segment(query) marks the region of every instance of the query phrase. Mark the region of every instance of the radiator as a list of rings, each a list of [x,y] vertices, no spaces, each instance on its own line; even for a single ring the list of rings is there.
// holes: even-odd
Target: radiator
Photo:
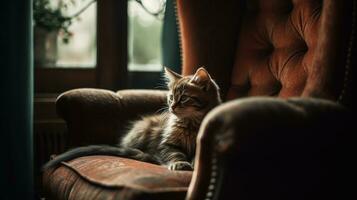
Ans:
[[[65,151],[67,147],[67,134],[65,122],[61,120],[48,120],[44,121],[38,121],[34,123],[34,151],[35,169],[40,169],[43,164],[49,160],[51,155],[55,154],[59,154]]]

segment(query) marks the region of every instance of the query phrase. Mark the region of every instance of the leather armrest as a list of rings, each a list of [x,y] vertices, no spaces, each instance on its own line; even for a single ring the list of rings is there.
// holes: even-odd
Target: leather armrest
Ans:
[[[206,199],[229,199],[233,196],[237,199],[314,199],[333,199],[336,191],[336,157],[337,135],[342,136],[347,132],[347,111],[341,106],[331,101],[308,98],[293,98],[285,100],[265,97],[255,97],[231,101],[215,108],[205,118],[200,129],[197,142],[195,169],[188,193],[187,198],[191,200]]]
[[[138,118],[139,116],[154,112],[165,106],[166,98],[166,91],[144,90],[123,90],[116,93],[108,90],[96,89],[75,89],[62,94],[57,98],[56,105],[58,115],[66,121],[68,130],[69,147],[93,144],[117,144],[121,132],[125,131],[128,125],[128,120],[133,120]]]

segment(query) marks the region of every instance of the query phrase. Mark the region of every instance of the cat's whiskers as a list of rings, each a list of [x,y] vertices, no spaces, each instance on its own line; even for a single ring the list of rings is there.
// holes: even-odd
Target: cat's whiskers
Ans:
[[[199,68],[194,75],[184,76],[177,74],[166,67],[164,80],[154,88],[163,88],[168,89],[168,95],[166,105],[161,107],[152,115],[144,117],[133,124],[131,129],[124,137],[121,142],[122,146],[133,148],[137,148],[150,155],[154,156],[152,159],[161,164],[167,166],[171,169],[177,170],[184,169],[192,169],[192,159],[194,158],[197,133],[204,117],[211,108],[211,105],[218,104],[213,97],[219,96],[219,89],[205,69]],[[211,86],[211,90],[206,90],[208,85]],[[185,165],[175,165],[178,163],[184,163]]]
[[[165,84],[159,84],[153,88],[157,89],[167,89],[167,85]]]
[[[156,111],[155,114],[161,113],[165,113],[165,111],[166,111],[170,108],[167,106],[165,106],[161,108]]]
[[[168,77],[164,75],[163,74],[160,78],[160,82],[157,84],[158,85],[153,88],[157,89],[168,89],[168,84],[170,81]]]

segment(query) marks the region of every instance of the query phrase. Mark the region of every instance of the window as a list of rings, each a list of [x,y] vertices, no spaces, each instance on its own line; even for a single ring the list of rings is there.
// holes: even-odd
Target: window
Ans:
[[[66,39],[66,35],[62,33],[54,37],[56,44],[56,56],[52,56],[51,51],[43,50],[47,46],[42,46],[36,45],[36,38],[41,39],[46,37],[36,37],[37,24],[35,20],[34,32],[35,42],[35,93],[61,93],[70,89],[87,87],[96,88],[100,88],[116,90],[121,88],[125,88],[126,75],[126,70],[127,60],[126,56],[127,48],[127,1],[109,0],[59,0],[55,1],[51,0],[34,0],[34,7],[37,1],[41,3],[52,2],[75,2],[75,6],[67,9],[65,14],[69,16],[85,7],[86,9],[79,16],[79,20],[74,20],[67,30],[74,35],[67,37],[69,41],[68,45],[63,43],[63,39]],[[37,62],[46,55],[44,53],[50,54],[44,62]],[[40,15],[36,20],[47,19]],[[41,42],[49,47],[48,42]],[[36,17],[36,13],[34,9],[34,20]]]
[[[34,0],[34,36],[35,58],[35,67],[39,68],[52,67],[95,67],[96,63],[96,0]]]
[[[143,8],[144,5],[146,9],[155,9],[155,7],[159,7],[160,1],[144,1],[142,6],[137,1],[131,0],[128,3],[128,18],[129,22],[128,35],[128,53],[129,57],[128,70],[131,71],[162,71],[161,38],[163,23],[163,19],[158,16],[153,15]]]
[[[159,85],[158,80],[162,80],[162,64],[173,67],[180,64],[172,64],[171,60],[176,60],[176,56],[171,56],[171,51],[179,52],[177,47],[169,44],[175,41],[170,37],[163,37],[164,25],[170,25],[165,28],[170,27],[169,35],[173,32],[171,29],[176,27],[176,20],[174,17],[173,6],[170,6],[170,12],[164,13],[165,3],[173,4],[171,1],[159,0],[102,0],[96,0],[96,2],[91,4],[86,10],[79,15],[79,21],[74,20],[68,30],[74,34],[69,39],[69,44],[64,44],[65,35],[56,36],[58,56],[52,64],[46,65],[35,63],[35,93],[61,93],[70,89],[87,87],[115,90],[127,88],[154,88]],[[95,0],[57,0],[57,1],[80,2],[74,7],[66,11],[71,14],[76,11],[84,5]],[[170,54],[165,60],[162,55],[163,53]],[[158,16],[150,14],[147,12],[156,13],[160,11]],[[169,22],[166,18],[168,13],[171,13]],[[54,2],[51,0],[33,0],[36,1],[49,1]],[[165,53],[162,50],[162,46],[166,47]],[[161,44],[164,38],[165,43]],[[174,38],[178,35],[172,35]]]
[[[96,3],[92,3],[83,13],[82,12],[69,28],[69,30],[72,34],[70,40],[70,42],[66,43],[63,42],[63,34],[57,38],[58,50],[58,59],[56,65],[58,67],[85,67],[94,68],[96,65]],[[77,11],[75,7],[82,7],[85,1],[79,1],[77,6],[68,8],[68,13],[74,13]]]

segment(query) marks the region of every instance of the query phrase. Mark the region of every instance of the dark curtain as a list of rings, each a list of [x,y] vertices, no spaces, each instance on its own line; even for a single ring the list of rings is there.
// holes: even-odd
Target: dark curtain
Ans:
[[[32,52],[32,0],[12,0],[10,1],[3,1],[0,10],[1,21],[0,42],[1,43],[0,62],[1,101],[0,116],[1,117],[0,140],[1,155],[0,160],[0,189],[1,199],[24,199],[28,200],[33,199],[33,159],[32,119],[33,91]]]
[[[179,37],[179,30],[177,18],[175,8],[176,10],[175,4],[176,4],[175,0],[167,0],[164,21],[162,39],[162,46],[163,64],[164,66],[169,67],[175,71],[179,73],[181,73],[181,61]]]
[[[179,73],[181,72],[181,61],[179,44],[178,27],[175,11],[175,4],[174,0],[167,0],[163,22],[162,39],[162,65],[170,68],[175,71]],[[163,77],[163,72],[128,72],[129,79],[128,88],[158,89],[166,89],[165,84]]]

